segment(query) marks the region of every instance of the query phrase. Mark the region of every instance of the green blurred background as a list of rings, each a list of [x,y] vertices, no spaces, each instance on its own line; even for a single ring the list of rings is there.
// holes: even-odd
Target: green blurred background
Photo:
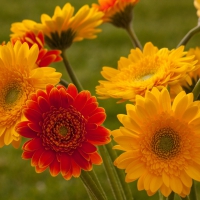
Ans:
[[[21,160],[21,149],[14,149],[10,146],[5,146],[0,151],[0,200],[41,200],[45,199],[50,200],[85,200],[89,199],[80,179],[73,178],[69,181],[65,181],[60,175],[54,178],[50,176],[48,170],[41,174],[36,174],[34,169],[30,165],[30,161]],[[133,27],[142,45],[149,41],[160,48],[167,47],[170,49],[175,48],[180,41],[189,30],[194,27],[197,23],[196,9],[194,8],[192,0],[182,0],[178,1],[170,0],[141,0],[134,8],[133,21]],[[117,67],[117,62],[121,56],[127,57],[132,47],[129,37],[124,30],[115,27],[109,24],[101,25],[102,32],[98,34],[97,38],[93,40],[86,40],[74,43],[67,51],[67,56],[84,88],[90,90],[93,95],[95,95],[95,86],[98,85],[98,80],[102,79],[100,73],[102,66],[108,66]],[[62,6],[67,2],[63,0],[50,0],[46,1],[42,0],[34,0],[30,1],[24,0],[0,0],[0,41],[9,41],[10,25],[15,22],[20,22],[24,19],[31,19],[39,23],[42,12],[53,16],[54,9],[56,5]],[[107,100],[99,100],[100,105],[106,109],[107,115],[105,126],[112,130],[119,127],[120,125],[115,116],[119,113],[125,113],[125,103],[121,104],[116,104],[116,100],[109,99]],[[150,199],[151,200],[158,199],[158,194],[148,198],[145,192],[137,192],[136,183],[131,183],[130,185],[136,200]],[[112,196],[108,188],[108,182],[101,167],[95,166],[97,172],[99,177],[103,182],[109,196],[109,200],[112,200]],[[82,1],[78,0],[71,0],[69,1],[77,10],[82,6],[86,4],[90,5],[98,1],[86,0]],[[197,34],[191,39],[185,48],[195,47],[199,45],[200,35]],[[51,66],[56,67],[61,72],[65,73],[63,63],[57,63]],[[68,80],[67,75],[62,76]]]

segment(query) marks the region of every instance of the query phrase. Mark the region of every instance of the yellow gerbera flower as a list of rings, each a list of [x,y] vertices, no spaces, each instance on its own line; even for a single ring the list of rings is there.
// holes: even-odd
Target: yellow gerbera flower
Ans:
[[[45,89],[46,84],[51,84],[56,85],[60,80],[61,74],[57,72],[56,73],[54,68],[49,67],[37,68],[36,61],[38,56],[39,50],[36,44],[29,49],[28,44],[26,43],[21,44],[21,42],[17,41],[14,46],[10,42],[4,45],[0,45],[0,147],[11,144],[17,148],[20,143],[20,138],[19,134],[15,130],[15,125],[23,119],[22,108],[23,106],[28,99],[30,95],[38,89]]]
[[[187,94],[183,91],[176,96],[172,105],[168,90],[164,87],[161,92],[157,88],[153,88],[152,91],[147,91],[145,97],[138,95],[136,97],[136,105],[129,104],[126,106],[127,110],[127,115],[122,114],[118,115],[118,119],[124,125],[118,129],[111,132],[115,140],[118,144],[113,148],[125,151],[115,160],[114,164],[121,169],[125,169],[126,175],[125,182],[131,182],[137,180],[137,184],[138,190],[146,190],[148,195],[152,195],[159,190],[166,197],[173,191],[179,195],[184,197],[190,193],[190,189],[192,185],[192,179],[200,181],[200,132],[199,128],[200,124],[200,102],[193,102],[193,93]]]
[[[118,65],[118,70],[110,67],[103,67],[103,71],[101,73],[106,80],[107,81],[99,81],[100,85],[96,87],[96,91],[99,96],[103,99],[108,98],[118,98],[123,100],[129,100],[134,101],[136,95],[138,94],[144,96],[146,90],[150,90],[154,87],[158,87],[160,89],[169,85],[169,86],[176,83],[184,78],[188,72],[193,71],[199,67],[195,65],[196,61],[192,60],[194,56],[184,56],[188,53],[184,51],[184,47],[182,46],[177,49],[169,50],[166,48],[159,49],[152,44],[149,42],[145,44],[143,52],[138,48],[132,49],[127,59],[123,57],[119,60]]]
[[[48,14],[43,14],[41,17],[41,24],[37,25],[38,29],[43,31],[45,38],[46,43],[53,49],[57,48],[61,50],[68,48],[73,42],[83,40],[84,38],[88,39],[92,39],[96,37],[96,33],[100,32],[100,29],[96,29],[96,27],[100,25],[102,23],[102,19],[103,13],[94,8],[90,8],[86,5],[80,8],[78,12],[74,15],[74,8],[70,3],[66,3],[62,9],[58,6],[55,9],[54,14],[51,18]]]
[[[198,69],[192,72],[190,72],[186,78],[186,79],[183,80],[180,84],[182,87],[186,92],[187,93],[191,92],[196,84],[200,77],[200,68],[198,68]],[[194,48],[190,48],[188,51],[187,55],[189,56],[194,55],[196,60],[198,61],[197,64],[198,65],[200,65],[200,48],[198,47]]]
[[[197,16],[200,17],[200,0],[194,0],[194,5],[197,10]]]
[[[139,0],[98,0],[99,4],[93,4],[92,6],[103,12],[104,14],[103,18],[104,22],[109,22],[118,27],[122,27],[126,28],[131,21],[132,19],[132,10],[134,6]]]

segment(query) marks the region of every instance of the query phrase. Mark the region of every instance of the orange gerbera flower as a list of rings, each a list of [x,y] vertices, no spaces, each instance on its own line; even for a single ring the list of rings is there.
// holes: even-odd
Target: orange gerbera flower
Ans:
[[[20,123],[16,126],[16,130],[20,135],[31,139],[23,145],[23,153],[22,157],[25,159],[31,159],[31,165],[34,166],[38,173],[42,172],[49,167],[51,175],[55,176],[60,172],[65,179],[69,180],[72,176],[79,177],[82,169],[88,171],[92,169],[92,164],[101,164],[102,160],[95,145],[104,145],[110,141],[110,134],[108,130],[101,125],[104,121],[106,116],[103,108],[99,107],[95,97],[94,97],[87,91],[78,92],[76,87],[72,84],[70,84],[67,89],[62,86],[55,87],[51,85],[46,86],[46,92],[39,90],[31,98],[27,103],[24,112],[25,115],[28,120]]]
[[[124,126],[112,132],[114,139],[118,144],[113,148],[125,151],[115,160],[114,164],[121,169],[125,169],[126,175],[126,182],[130,182],[138,180],[137,183],[138,190],[146,190],[149,195],[153,195],[159,190],[165,197],[169,196],[172,191],[183,197],[189,194],[192,183],[192,179],[200,181],[200,125],[200,106],[199,102],[193,100],[193,93],[187,94],[183,91],[176,96],[172,104],[168,90],[164,87],[161,92],[157,88],[153,88],[152,91],[147,91],[144,98],[137,94],[135,105],[127,104],[127,115],[122,114],[118,115],[118,119]]]
[[[38,57],[36,62],[39,67],[42,67],[50,65],[53,62],[58,62],[62,60],[62,57],[60,56],[61,52],[60,50],[49,50],[45,48],[44,49],[45,44],[44,37],[43,33],[40,31],[40,32],[34,28],[37,23],[33,21],[29,20],[24,20],[21,22],[17,22],[12,24],[11,29],[12,32],[14,32],[10,35],[12,43],[14,43],[18,40],[19,40],[23,43],[26,42],[29,46],[30,48],[33,44],[37,44],[39,49],[39,52]]]
[[[134,6],[139,0],[98,0],[99,4],[93,4],[92,6],[100,11],[102,11],[104,14],[103,18],[104,22],[109,22],[118,27],[122,27],[127,28],[127,27],[130,23],[132,19],[132,10]]]

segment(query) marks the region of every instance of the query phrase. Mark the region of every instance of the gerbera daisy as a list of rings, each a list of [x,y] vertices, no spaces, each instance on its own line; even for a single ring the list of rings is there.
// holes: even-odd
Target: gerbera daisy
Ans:
[[[200,68],[198,68],[198,69],[194,71],[189,73],[187,77],[180,83],[180,87],[181,85],[182,87],[186,92],[187,93],[191,92],[196,84],[200,77]],[[200,48],[198,47],[194,48],[190,48],[187,54],[189,56],[194,55],[196,60],[198,61],[197,65],[200,65]]]
[[[31,20],[24,20],[21,22],[17,22],[12,24],[11,27],[11,31],[14,32],[10,35],[12,43],[14,44],[16,41],[20,40],[22,43],[25,42],[31,47],[33,44],[37,44],[39,48],[39,52],[38,57],[36,62],[39,67],[49,66],[52,62],[58,62],[62,60],[62,57],[60,56],[61,52],[60,50],[49,50],[44,47],[45,45],[44,36],[42,32],[35,29],[35,26],[37,23]]]
[[[105,22],[109,22],[118,27],[120,27],[127,28],[132,20],[132,10],[134,6],[139,0],[98,0],[98,3],[100,4],[93,4],[92,6],[100,11],[101,11],[104,13],[103,20]]]
[[[103,13],[94,8],[90,8],[86,5],[80,8],[78,12],[74,16],[74,7],[70,3],[66,3],[62,9],[58,5],[55,9],[54,14],[51,18],[48,14],[42,14],[41,19],[41,24],[37,25],[38,30],[42,30],[45,36],[45,40],[49,47],[58,49],[63,50],[69,47],[73,42],[78,41],[85,39],[92,39],[96,37],[96,33],[100,32],[100,29],[95,28],[102,23],[102,19]]]
[[[101,125],[104,121],[106,116],[103,108],[99,107],[95,97],[91,96],[88,90],[78,93],[77,89],[73,84],[69,84],[67,89],[62,86],[55,87],[51,85],[46,86],[46,91],[38,90],[36,94],[32,95],[30,100],[28,101],[24,110],[24,114],[28,120],[20,123],[16,126],[16,130],[20,135],[31,139],[23,145],[23,153],[22,157],[25,159],[31,159],[31,165],[35,167],[37,173],[39,173],[45,170],[49,167],[51,175],[55,176],[60,172],[65,179],[69,180],[72,176],[79,177],[82,169],[88,171],[92,169],[92,164],[101,164],[102,160],[97,151],[96,145],[104,145],[110,141],[109,131]]]
[[[143,52],[138,48],[132,49],[130,54],[129,54],[128,58],[122,57],[121,58],[118,63],[118,70],[110,67],[103,67],[103,71],[101,73],[106,80],[104,81],[99,81],[100,85],[96,87],[96,91],[99,96],[103,99],[108,98],[118,98],[122,100],[129,100],[134,101],[136,95],[138,94],[144,96],[146,90],[150,90],[154,87],[158,87],[160,90],[164,87],[172,85],[183,79],[186,75],[188,73],[197,69],[200,66],[196,66],[196,61],[193,60],[194,56],[184,56],[188,53],[184,51],[184,47],[182,46],[176,49],[171,50],[171,51],[166,48],[159,49],[152,44],[149,42],[145,44]]]
[[[153,88],[152,91],[147,91],[145,97],[138,95],[136,97],[136,105],[129,104],[126,106],[127,110],[127,115],[123,114],[118,115],[118,119],[124,125],[120,128],[111,132],[111,133],[118,144],[113,148],[125,151],[115,160],[114,164],[121,169],[125,169],[126,175],[125,182],[131,182],[137,180],[137,184],[138,190],[146,190],[148,195],[152,195],[159,190],[166,197],[173,191],[182,197],[184,197],[190,193],[190,189],[192,185],[192,179],[200,181],[200,132],[199,128],[200,124],[200,102],[193,102],[193,93],[187,94],[183,91],[176,96],[172,105],[168,90],[164,87],[161,92],[157,88]]]
[[[194,0],[194,5],[197,10],[197,16],[200,17],[200,0]]]
[[[14,147],[18,147],[20,143],[20,137],[18,133],[14,130],[16,123],[22,120],[23,116],[22,112],[22,108],[25,103],[29,97],[31,93],[35,92],[36,89],[45,89],[46,84],[56,84],[60,81],[61,73],[55,72],[55,69],[50,67],[42,68],[37,68],[36,62],[38,55],[39,51],[37,45],[33,45],[29,50],[28,44],[26,43],[21,44],[18,40],[13,46],[10,42],[4,45],[0,45],[0,148],[4,145],[9,145],[11,142]]]

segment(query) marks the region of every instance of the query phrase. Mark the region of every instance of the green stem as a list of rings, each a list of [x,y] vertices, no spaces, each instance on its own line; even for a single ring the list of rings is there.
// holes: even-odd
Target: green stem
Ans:
[[[115,168],[116,170],[116,172],[119,178],[120,183],[123,189],[124,195],[125,196],[127,200],[133,200],[133,196],[129,186],[126,182],[125,184],[125,176],[123,171],[117,168]],[[110,143],[106,145],[107,150],[111,158],[112,162],[114,162],[114,161],[117,157],[116,151],[113,151],[112,146],[113,148],[112,142],[110,142]]]
[[[62,79],[60,80],[60,84],[66,87],[68,87],[69,84],[66,80]]]
[[[131,23],[130,22],[127,26],[126,28],[125,26],[125,29],[130,37],[132,42],[134,46],[140,48],[142,50],[143,49],[141,44],[140,43],[140,42],[137,37],[132,27]]]
[[[194,87],[192,92],[194,96],[194,100],[197,100],[199,96],[200,92],[200,79],[199,79],[196,84],[195,87]]]
[[[170,192],[172,193],[168,196],[168,200],[174,200],[175,194],[174,192]]]
[[[197,196],[196,187],[196,183],[197,182],[193,181],[193,186],[192,184],[191,190],[189,196],[191,200],[197,200]]]
[[[93,199],[100,200],[104,200],[106,199],[102,193],[99,189],[95,182],[92,179],[88,172],[85,172],[83,169],[80,176],[82,181],[87,188],[91,195],[92,200]]]
[[[98,178],[97,177],[95,172],[94,169],[88,173],[90,174],[90,175],[92,179],[96,184],[97,186],[101,191],[105,198],[106,198],[106,194],[105,194],[104,190],[101,185]]]
[[[181,197],[180,196],[181,200],[189,200],[191,199],[187,196],[185,197]],[[193,200],[192,198],[191,200]]]
[[[159,197],[159,200],[164,200],[164,197],[160,191],[159,189],[158,193]]]
[[[72,82],[77,88],[79,92],[83,90],[83,89],[73,70],[68,61],[64,53],[64,50],[61,55],[63,59],[64,64],[70,78]]]
[[[108,177],[110,183],[110,187],[111,186],[114,197],[115,200],[122,200],[124,199],[122,193],[121,194],[122,189],[120,188],[120,184],[116,174],[114,168],[113,164],[108,154],[107,150],[105,146],[99,146],[99,150],[104,162],[104,165],[107,177]]]
[[[193,36],[199,32],[200,32],[200,25],[197,25],[197,26],[190,30],[184,37],[178,45],[177,47],[181,46],[182,45],[186,45],[187,43],[192,37]]]

